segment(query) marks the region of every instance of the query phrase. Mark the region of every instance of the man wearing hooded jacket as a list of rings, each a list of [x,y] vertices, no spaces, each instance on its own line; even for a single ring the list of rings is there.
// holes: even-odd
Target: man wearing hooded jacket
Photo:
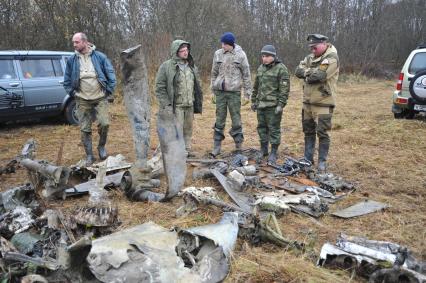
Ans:
[[[72,39],[73,45],[75,50],[75,54],[68,58],[64,77],[64,87],[69,96],[74,97],[76,101],[77,113],[81,134],[81,138],[86,154],[86,166],[91,165],[95,160],[92,149],[92,131],[91,127],[92,121],[92,113],[95,113],[98,124],[99,142],[97,147],[100,159],[103,160],[107,158],[107,153],[105,148],[109,127],[108,102],[114,102],[113,94],[116,83],[116,79],[113,67],[106,55],[101,52],[97,51],[95,46],[90,43],[84,33],[75,33]]]
[[[172,42],[170,52],[170,59],[162,63],[156,75],[155,92],[160,105],[160,111],[164,110],[168,108],[173,111],[179,123],[182,127],[187,155],[191,157],[191,142],[193,127],[193,123],[194,113],[202,113],[202,98],[203,100],[201,85],[197,70],[190,52],[190,43],[183,40],[176,40]]]
[[[260,141],[262,155],[265,157],[269,154],[268,163],[272,164],[276,164],[277,156],[277,151],[281,141],[281,124],[283,108],[286,106],[290,88],[289,74],[286,67],[277,57],[276,48],[272,45],[266,45],[261,49],[262,63],[258,68],[254,84],[252,98],[252,110],[257,112],[257,116],[258,124],[257,129]],[[271,145],[271,150],[270,155],[268,152],[269,142]]]

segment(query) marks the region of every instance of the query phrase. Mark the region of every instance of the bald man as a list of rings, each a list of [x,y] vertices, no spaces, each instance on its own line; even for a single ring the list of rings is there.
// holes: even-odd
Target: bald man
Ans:
[[[108,102],[112,103],[114,99],[113,94],[116,84],[116,80],[113,66],[108,59],[105,54],[96,50],[96,47],[88,41],[87,36],[80,32],[73,35],[72,41],[76,53],[67,60],[66,70],[64,77],[64,87],[69,96],[76,100],[77,112],[81,134],[81,138],[86,154],[86,166],[91,165],[95,160],[92,148],[92,113],[95,113],[98,126],[99,139],[98,150],[99,157],[102,161],[108,156],[105,148],[109,126]]]

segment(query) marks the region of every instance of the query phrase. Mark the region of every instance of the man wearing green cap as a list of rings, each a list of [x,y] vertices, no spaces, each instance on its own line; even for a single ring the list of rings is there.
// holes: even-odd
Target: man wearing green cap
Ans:
[[[294,73],[297,77],[304,80],[303,93],[302,125],[304,134],[305,146],[304,157],[312,163],[315,149],[316,137],[317,135],[319,140],[318,155],[318,172],[326,172],[326,163],[330,145],[330,137],[328,132],[332,127],[331,123],[333,111],[335,106],[336,86],[339,73],[339,60],[336,48],[329,42],[326,36],[319,34],[309,34],[307,38],[311,53],[302,60]]]
[[[278,60],[276,50],[273,45],[266,45],[261,49],[262,63],[258,68],[254,84],[252,98],[252,110],[257,112],[257,116],[258,124],[257,129],[260,141],[262,154],[264,157],[268,156],[268,152],[269,142],[271,145],[271,153],[269,154],[268,161],[269,164],[276,164],[277,156],[277,151],[281,141],[281,127],[282,113],[288,98],[290,87],[289,75],[286,67],[282,62]]]
[[[245,99],[248,103],[252,92],[251,85],[251,80],[249,64],[245,53],[241,47],[235,43],[235,36],[230,32],[225,32],[221,38],[222,48],[216,51],[214,55],[211,74],[211,87],[216,99],[216,119],[214,127],[214,147],[211,155],[214,157],[221,153],[221,142],[225,138],[224,131],[228,109],[230,114],[232,122],[232,126],[229,132],[234,140],[236,150],[241,150],[244,139],[241,120],[241,88],[244,92]]]
[[[167,110],[172,110],[176,117],[179,123],[182,127],[185,144],[185,148],[189,157],[191,156],[191,142],[193,127],[193,123],[194,113],[202,113],[202,102],[203,98],[201,85],[197,70],[190,52],[190,43],[182,40],[174,40],[171,45],[171,58],[163,63],[157,72],[155,84],[155,93],[160,105],[159,111]]]

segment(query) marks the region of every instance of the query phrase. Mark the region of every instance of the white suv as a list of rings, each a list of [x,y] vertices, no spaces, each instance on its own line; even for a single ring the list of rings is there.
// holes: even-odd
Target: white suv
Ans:
[[[395,92],[394,90],[392,112],[394,113],[394,117],[398,119],[403,118],[412,119],[414,115],[420,112],[426,112],[426,45],[421,45],[411,52],[406,61],[402,69],[396,87]]]

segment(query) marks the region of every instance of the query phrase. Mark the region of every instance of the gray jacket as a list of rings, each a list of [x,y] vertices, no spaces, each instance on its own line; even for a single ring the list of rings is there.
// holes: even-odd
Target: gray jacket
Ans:
[[[232,91],[240,91],[242,87],[246,96],[251,95],[252,91],[250,69],[246,54],[239,45],[235,45],[235,47],[232,51],[226,52],[222,49],[217,50],[214,54],[211,75],[211,90]]]

